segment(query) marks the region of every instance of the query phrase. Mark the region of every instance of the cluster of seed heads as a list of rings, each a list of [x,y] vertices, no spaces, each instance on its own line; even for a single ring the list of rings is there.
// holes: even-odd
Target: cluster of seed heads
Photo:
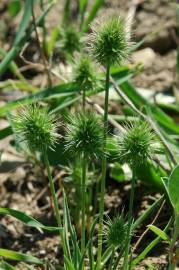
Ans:
[[[20,140],[25,142],[30,150],[33,151],[43,151],[49,148],[53,149],[56,143],[59,136],[57,133],[57,123],[55,118],[54,115],[49,112],[47,108],[43,108],[36,104],[34,104],[27,107],[24,107],[19,113],[14,120],[14,126],[16,133]]]

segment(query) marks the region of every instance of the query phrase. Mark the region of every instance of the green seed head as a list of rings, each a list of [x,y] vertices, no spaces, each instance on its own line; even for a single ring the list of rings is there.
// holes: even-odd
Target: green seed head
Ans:
[[[72,55],[75,51],[80,51],[80,35],[76,28],[74,26],[70,26],[66,28],[68,29],[64,29],[62,30],[60,39],[59,44],[60,49],[65,53]]]
[[[77,62],[74,68],[74,79],[76,83],[80,86],[81,90],[91,90],[95,88],[97,79],[95,71],[93,64],[88,56],[85,56],[83,54]]]
[[[68,123],[66,129],[67,133],[66,138],[66,147],[65,145],[66,150],[72,153],[73,155],[80,156],[84,154],[86,158],[94,157],[98,157],[102,155],[103,153],[103,128],[101,123],[98,117],[94,114],[90,112],[86,112],[88,113],[79,113],[75,115],[71,115],[68,120]]]
[[[117,215],[112,221],[108,216],[108,220],[106,221],[106,225],[104,226],[104,230],[105,242],[106,242],[108,246],[118,247],[122,246],[125,241],[126,238],[127,224],[123,216],[124,215]]]
[[[89,48],[90,46],[92,56],[101,64],[105,66],[110,65],[117,63],[119,63],[120,64],[123,60],[127,58],[129,54],[129,47],[128,35],[125,24],[124,20],[120,17],[114,17],[112,18],[111,18],[106,22],[102,24],[97,25],[97,27],[92,28],[92,34],[90,34],[89,39]]]
[[[154,151],[154,135],[151,131],[150,127],[149,126],[146,122],[143,122],[139,121],[132,126],[132,125],[126,128],[126,130],[119,139],[119,157],[121,161],[121,163],[125,163],[130,165],[132,167],[139,167],[149,159],[151,158]]]
[[[14,125],[15,131],[20,139],[20,140],[25,142],[31,151],[43,151],[48,149],[49,148],[53,149],[54,146],[57,141],[58,136],[57,131],[57,125],[53,114],[49,113],[47,109],[46,108],[42,108],[38,105],[34,104],[27,107],[24,107],[22,111],[15,117],[14,121]]]

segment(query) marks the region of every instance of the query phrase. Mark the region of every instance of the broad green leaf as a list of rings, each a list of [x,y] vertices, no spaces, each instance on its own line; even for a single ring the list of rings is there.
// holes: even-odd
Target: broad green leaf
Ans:
[[[135,88],[132,84],[132,83],[125,81],[127,82],[122,83],[120,86],[123,91],[127,96],[134,104],[137,108],[142,110],[144,107],[145,106],[146,106],[150,108],[153,116],[157,122],[169,132],[175,133],[179,134],[179,126],[175,123],[173,119],[166,114],[161,109],[156,106],[152,104],[139,94]]]
[[[43,263],[42,261],[35,257],[30,255],[28,255],[21,253],[6,249],[0,249],[0,256],[4,257],[5,258],[21,262],[31,263],[35,264],[39,264],[42,265]]]
[[[152,231],[158,236],[165,241],[170,242],[170,239],[166,233],[159,228],[154,225],[148,225],[147,227]]]
[[[179,165],[177,165],[172,172],[169,178],[169,182],[168,186],[169,196],[171,202],[173,206],[175,211],[176,211],[178,215],[179,213]]]
[[[25,213],[12,209],[8,208],[0,208],[0,214],[4,215],[8,215],[13,217],[22,222],[26,225],[32,227],[33,227],[41,231],[43,230],[52,231],[58,231],[62,228],[47,226],[46,226],[39,222],[37,220],[30,216],[25,214]]]
[[[124,172],[120,164],[116,162],[112,164],[111,163],[110,176],[110,177],[118,182],[121,182],[125,180],[124,173]]]

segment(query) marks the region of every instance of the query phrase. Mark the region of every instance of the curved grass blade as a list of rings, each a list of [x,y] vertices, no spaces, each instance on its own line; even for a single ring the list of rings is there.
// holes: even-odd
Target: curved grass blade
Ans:
[[[0,249],[0,256],[4,257],[5,258],[21,262],[21,261],[23,262],[35,264],[39,264],[42,265],[43,263],[42,261],[35,257],[31,255],[28,255],[21,253],[6,249]]]
[[[19,52],[26,42],[30,37],[32,33],[34,30],[34,26],[31,26],[27,33],[24,32],[21,36],[16,43],[10,50],[6,55],[5,57],[0,64],[0,75],[2,75],[6,70],[13,59],[17,56]],[[47,7],[42,14],[37,20],[36,25],[39,26],[43,20],[44,18],[50,10],[54,3],[55,2],[51,2]],[[28,0],[27,1],[28,3]]]
[[[132,262],[131,269],[135,269],[137,264],[144,259],[147,255],[161,240],[161,239],[159,236],[157,237],[142,251]],[[166,233],[170,227],[172,223],[173,219],[172,217],[167,224],[163,231]]]
[[[66,83],[68,84],[63,84],[48,88],[37,93],[32,94],[28,95],[23,98],[18,99],[13,101],[8,102],[6,105],[1,107],[0,110],[0,116],[1,116],[7,113],[7,111],[20,107],[23,105],[26,105],[35,101],[37,102],[38,100],[47,99],[48,99],[72,96],[78,92],[78,87],[73,83]]]
[[[1,261],[0,264],[0,270],[15,270],[17,269],[8,263],[4,261]]]
[[[37,229],[41,232],[43,231],[41,230],[54,231],[59,231],[60,228],[57,227],[47,226],[44,225],[32,217],[24,213],[13,209],[7,208],[0,208],[0,214],[7,215],[11,216],[24,223],[25,225],[36,228]]]

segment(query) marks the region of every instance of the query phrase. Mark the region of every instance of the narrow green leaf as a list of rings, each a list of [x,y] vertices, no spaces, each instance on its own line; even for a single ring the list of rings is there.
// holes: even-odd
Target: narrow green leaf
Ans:
[[[77,93],[78,89],[78,87],[73,83],[65,83],[67,84],[63,84],[48,88],[39,92],[32,94],[28,95],[23,98],[9,102],[4,106],[3,105],[0,109],[0,115],[2,115],[6,114],[9,110],[17,108],[35,101],[36,103],[38,100],[47,99],[58,98],[67,96],[66,97],[70,96],[70,95],[74,97],[74,94]]]
[[[88,0],[79,0],[79,5],[80,13],[83,13],[86,8],[87,4],[88,4]]]
[[[32,12],[32,7],[33,1],[35,4],[35,1],[31,0],[27,0],[25,1],[24,12],[21,23],[20,24],[19,28],[14,41],[13,46],[17,46],[18,44],[21,40],[25,33],[25,31],[27,28],[29,24]]]
[[[152,214],[154,210],[158,208],[162,203],[164,199],[164,196],[162,196],[158,199],[150,206],[138,217],[140,218],[136,218],[138,219],[134,222],[132,230],[134,230],[138,228],[142,223],[147,218]]]
[[[43,262],[42,261],[35,257],[30,255],[28,255],[21,253],[6,249],[0,249],[0,256],[1,256],[5,258],[17,261],[36,264],[41,264],[42,266]]]
[[[0,130],[0,140],[1,140],[13,134],[12,128],[9,126],[5,128]]]
[[[177,165],[172,172],[169,178],[169,182],[168,187],[169,197],[172,204],[177,214],[179,214],[179,165]]]
[[[105,0],[96,0],[91,9],[89,12],[89,14],[84,23],[83,27],[83,31],[86,32],[88,29],[91,22],[92,22],[101,6],[103,5],[104,1]]]
[[[0,208],[0,214],[7,215],[11,216],[22,222],[26,225],[32,227],[33,227],[41,231],[43,230],[52,231],[58,231],[61,229],[57,227],[46,226],[39,222],[37,220],[30,216],[25,214],[25,213],[12,209],[8,208]]]
[[[166,233],[159,228],[154,225],[149,225],[146,227],[150,227],[148,228],[152,231],[158,236],[165,241],[170,242],[170,239]]]
[[[6,262],[2,261],[0,263],[0,270],[16,270],[16,268]]]
[[[161,239],[159,236],[157,237],[152,241],[147,246],[132,262],[132,266],[131,269],[136,269],[136,265],[140,263],[139,262],[143,260],[152,249],[159,243],[160,243]],[[167,224],[163,231],[166,232],[167,232],[171,225],[173,219],[171,218]]]

